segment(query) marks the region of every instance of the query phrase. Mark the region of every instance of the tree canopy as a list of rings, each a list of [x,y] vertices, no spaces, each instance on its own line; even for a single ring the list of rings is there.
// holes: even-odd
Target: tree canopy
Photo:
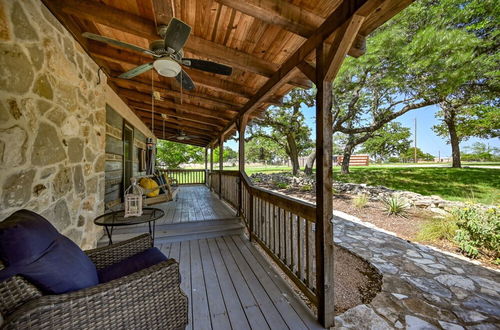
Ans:
[[[174,142],[165,140],[158,140],[157,145],[157,164],[161,166],[165,166],[169,168],[179,168],[180,165],[186,163],[201,163],[204,159],[204,148],[181,143]]]
[[[359,58],[347,58],[333,85],[333,131],[348,134],[344,155],[343,171],[348,169],[349,156],[356,145],[369,140],[386,124],[406,112],[432,105],[439,105],[441,110],[438,114],[443,120],[443,124],[436,128],[438,133],[449,136],[454,155],[458,152],[458,143],[470,136],[490,137],[499,135],[498,66],[499,6],[492,0],[422,0],[414,3],[371,35],[367,41],[367,53]]]
[[[390,156],[397,155],[409,149],[411,141],[410,138],[411,134],[409,128],[403,126],[398,122],[392,122],[383,126],[381,129],[377,130],[373,137],[365,142],[362,146],[361,152],[368,154],[377,160],[382,161],[387,160]]]
[[[249,126],[249,132],[247,141],[258,138],[262,141],[270,141],[282,148],[291,161],[293,174],[297,174],[299,167],[298,157],[311,150],[313,143],[311,139],[311,129],[306,125],[304,116],[301,110],[301,105],[312,106],[314,103],[314,95],[312,90],[293,89],[284,98],[283,105],[270,107],[263,115],[262,118],[254,119],[253,123]]]

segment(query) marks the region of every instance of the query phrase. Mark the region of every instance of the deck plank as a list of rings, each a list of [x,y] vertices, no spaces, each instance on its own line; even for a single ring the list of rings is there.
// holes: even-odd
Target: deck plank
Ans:
[[[222,256],[215,239],[209,239],[208,242],[209,247],[212,258],[221,289],[224,300],[231,324],[233,329],[251,329],[249,324],[233,283],[225,266]]]
[[[264,287],[289,326],[293,323],[293,329],[324,329],[317,321],[313,315],[295,295],[292,290],[280,276],[272,270],[269,264],[260,253],[248,240],[239,236],[233,236],[234,240],[239,247],[244,256],[253,267],[252,267],[257,277]],[[283,293],[287,295],[287,299],[283,299]]]
[[[269,329],[268,325],[257,302],[237,265],[230,252],[223,238],[219,236],[216,240],[224,262],[236,290],[236,292],[247,316],[249,322],[252,329]]]
[[[287,329],[288,327],[284,321],[276,307],[255,275],[251,266],[243,256],[237,245],[236,245],[232,236],[225,236],[224,239],[243,276],[250,287],[254,296],[258,302],[260,308],[265,318],[271,329]]]
[[[205,279],[206,289],[210,314],[213,329],[220,329],[222,330],[231,329],[231,326],[218,280],[208,245],[207,240],[204,239],[199,241],[199,244],[201,257]]]
[[[191,265],[190,246],[189,241],[180,242],[180,257],[179,261],[181,278],[181,288],[185,293],[188,297],[189,301],[192,302],[191,277]],[[193,312],[192,303],[189,303],[189,309],[188,316],[189,322],[185,329],[193,329]]]
[[[203,330],[212,328],[211,324],[205,281],[200,252],[199,244],[198,240],[189,241],[191,256],[191,291],[193,322],[193,328]]]

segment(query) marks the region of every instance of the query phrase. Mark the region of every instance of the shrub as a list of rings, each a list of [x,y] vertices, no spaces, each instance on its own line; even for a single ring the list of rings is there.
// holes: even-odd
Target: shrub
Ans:
[[[280,189],[286,189],[290,186],[287,183],[283,182],[279,182],[275,183],[275,186]]]
[[[480,253],[494,258],[496,263],[500,262],[500,214],[496,208],[484,209],[474,206],[469,207],[453,209],[451,213],[457,222],[458,229],[454,238],[463,253],[472,258],[477,258]]]
[[[458,228],[456,218],[455,220],[452,216],[448,216],[444,218],[441,217],[433,219],[425,223],[416,236],[416,240],[426,242],[430,242],[445,239],[443,240],[453,241],[456,234]]]
[[[304,184],[298,188],[302,191],[309,192],[307,191],[311,191],[313,190],[313,186],[310,184]]]
[[[365,194],[358,194],[358,195],[354,197],[353,202],[354,206],[358,208],[361,208],[365,207],[368,202],[368,196]]]
[[[410,206],[407,200],[398,196],[392,196],[383,200],[384,206],[385,204],[386,211],[388,215],[396,215],[405,217]]]

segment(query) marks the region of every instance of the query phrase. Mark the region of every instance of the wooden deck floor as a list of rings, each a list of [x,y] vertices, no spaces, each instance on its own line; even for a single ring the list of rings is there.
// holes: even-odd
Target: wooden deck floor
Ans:
[[[215,220],[226,219],[235,217],[235,212],[229,208],[213,193],[204,185],[181,185],[176,200],[169,202],[160,204],[153,206],[165,210],[165,216],[161,219],[157,221],[157,225],[180,223],[186,222]]]
[[[182,289],[189,296],[190,308],[189,315],[190,321],[187,329],[322,329],[312,315],[302,304],[287,285],[245,237],[233,235],[214,238],[159,244],[158,246],[166,255],[179,261],[182,280]]]
[[[208,329],[220,330],[229,329],[322,329],[310,312],[254,246],[241,234],[243,226],[240,219],[235,217],[235,212],[206,187],[202,185],[181,186],[176,201],[155,205],[165,211],[165,216],[157,222],[155,246],[161,249],[164,254],[179,261],[182,280],[182,288],[189,298],[189,330]],[[113,236],[115,242],[133,237],[148,230],[146,225],[117,228]],[[104,245],[108,243],[107,238],[103,237],[100,243]]]

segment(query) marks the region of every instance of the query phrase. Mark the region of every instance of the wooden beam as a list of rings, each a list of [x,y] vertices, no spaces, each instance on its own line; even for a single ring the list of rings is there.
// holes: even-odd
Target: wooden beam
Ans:
[[[316,48],[316,79],[317,83],[316,106],[316,223],[315,231],[316,255],[316,291],[318,302],[318,318],[320,323],[327,328],[334,325],[334,270],[333,241],[333,228],[332,219],[333,215],[332,194],[332,115],[331,111],[332,101],[332,81],[324,79],[329,66],[326,62],[326,56],[323,42]]]
[[[297,66],[301,71],[302,73],[308,77],[311,81],[315,82],[316,80],[316,71],[315,66],[312,65],[305,61],[301,61]]]
[[[366,16],[372,12],[385,1],[381,0],[353,0],[351,1],[342,1],[341,5],[331,14],[327,17],[323,23],[313,34],[310,38],[306,40],[298,50],[288,58],[280,68],[255,94],[245,105],[241,110],[238,116],[227,125],[223,132],[226,133],[233,129],[237,120],[247,113],[249,114],[259,107],[263,100],[270,95],[285,82],[297,67],[320,43],[322,44],[331,34],[354,15]]]
[[[176,109],[184,111],[188,113],[197,114],[202,114],[207,117],[216,118],[227,120],[231,120],[234,116],[233,112],[223,111],[219,111],[190,105],[186,103],[184,104],[178,104],[168,100],[155,100],[155,105],[165,108]],[[152,104],[151,98],[151,94],[142,93],[137,91],[120,88],[118,91],[119,95],[131,100],[136,101],[142,102],[148,104]]]
[[[221,139],[219,145],[219,185],[218,194],[220,199],[222,196],[222,181],[223,161],[223,153],[224,145],[223,147],[224,141],[224,136],[221,136]]]
[[[242,176],[245,172],[245,133],[248,117],[244,115],[240,120],[238,127],[238,141],[239,145],[238,154],[238,161],[240,177],[239,176],[238,187],[238,216],[241,216],[243,200],[243,193],[242,188],[243,190]]]
[[[357,15],[353,15],[351,19],[343,25],[341,29],[338,31],[330,48],[329,53],[325,61],[326,65],[325,75],[324,79],[330,81],[336,76],[346,56],[348,51],[353,43],[355,38],[365,19],[365,17]]]
[[[244,1],[238,0],[215,0],[226,6],[230,7],[264,22],[281,27],[285,30],[307,39],[311,37],[314,32],[323,22],[324,18],[302,7],[295,5],[289,1],[281,0],[248,0]],[[358,57],[365,53],[366,45],[365,36],[359,35],[356,39],[349,51],[350,56]]]
[[[195,135],[201,138],[206,139],[210,139],[214,137],[213,133],[202,130],[196,128],[188,127],[169,122],[165,122],[166,133],[169,128],[170,131],[175,130],[175,134],[179,134],[179,131],[183,131],[189,135]],[[157,136],[161,136],[163,129],[163,123],[158,120],[154,120],[154,130],[152,130]],[[141,120],[147,125],[151,128],[153,123],[151,117],[147,118],[148,117],[140,116]]]
[[[229,100],[212,97],[195,91],[187,91],[183,90],[182,95],[183,100],[203,103],[220,110],[237,111],[242,105]],[[141,77],[135,77],[132,79],[123,79],[111,77],[107,80],[127,89],[137,89],[141,91],[151,92],[151,80]],[[181,98],[181,92],[170,88],[165,88],[163,82],[159,81],[155,81],[155,90],[159,91],[163,95],[174,97],[180,100]]]
[[[43,0],[51,3],[61,12],[73,15],[77,17],[101,24],[148,39],[150,41],[160,39],[155,28],[155,22],[150,20],[113,7],[95,1],[73,0]],[[269,77],[279,68],[279,65],[249,54],[196,36],[192,33],[183,49],[200,57],[206,58],[247,71]],[[308,88],[309,84],[303,80],[291,76],[290,83],[298,87]]]
[[[155,24],[157,28],[161,25],[168,25],[168,24],[173,16],[172,4],[170,0],[151,0],[152,2],[155,20]]]
[[[180,111],[175,111],[175,110],[157,106],[155,104],[155,112],[159,113],[157,115],[164,114],[170,117],[180,119],[215,127],[215,129],[219,130],[223,128],[226,121],[220,120],[214,118],[191,114]],[[140,102],[133,101],[129,100],[127,103],[130,107],[138,110],[151,113],[151,105]]]
[[[213,171],[214,159],[214,149],[212,145],[210,148],[211,152],[210,150],[210,169],[211,173]]]
[[[184,126],[189,127],[193,127],[198,128],[212,132],[214,131],[218,131],[222,128],[220,126],[216,126],[210,125],[206,123],[202,123],[179,117],[175,114],[169,114],[165,120],[160,114],[166,114],[163,108],[159,108],[155,107],[155,112],[154,117],[156,122],[157,119],[160,123],[164,120],[171,123],[175,123]],[[147,108],[143,106],[134,106],[134,104],[129,104],[130,107],[138,114],[142,117],[148,118],[152,118],[151,107]]]

